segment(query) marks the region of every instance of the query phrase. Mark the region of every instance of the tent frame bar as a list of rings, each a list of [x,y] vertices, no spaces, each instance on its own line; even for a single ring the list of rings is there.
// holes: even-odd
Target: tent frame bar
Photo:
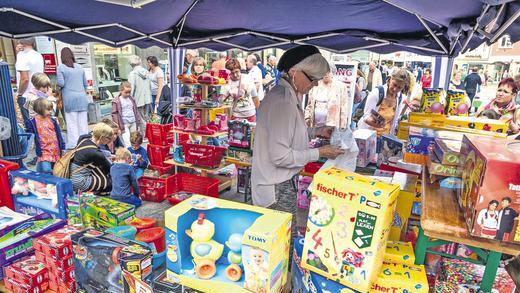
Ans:
[[[511,26],[520,16],[520,10],[519,10],[517,11],[516,11],[514,15],[513,15],[506,21],[504,23],[495,33],[491,39],[490,42],[493,43],[503,34],[505,30]]]
[[[184,26],[187,16],[189,13],[199,1],[200,0],[194,0],[192,3],[185,12],[178,23],[177,23],[176,27],[178,27],[180,23],[180,28],[176,40],[175,38],[174,47],[177,47],[178,43],[178,42],[180,39],[181,34],[184,27]]]
[[[348,49],[340,51],[341,54],[349,53],[354,52],[358,50],[361,50],[366,49],[379,47],[383,46],[386,46],[392,43],[388,42],[384,42],[386,43],[381,42],[377,44],[373,44],[359,47],[355,48]]]
[[[441,41],[439,38],[429,26],[419,14],[415,14],[415,15],[417,18],[435,40],[443,50],[445,54],[448,54],[448,51],[445,46]]]
[[[461,52],[463,52],[465,48],[469,42],[472,38],[475,32],[476,32],[480,25],[480,23],[483,17],[487,12],[491,6],[487,3],[484,7],[483,11],[477,19],[472,31],[470,33],[465,43],[462,48]],[[457,44],[463,32],[462,28],[461,31],[457,36],[454,42],[450,47],[450,51],[449,54],[451,55]]]
[[[386,3],[399,9],[414,15],[416,16],[418,15],[422,18],[440,27],[443,27],[443,25],[442,25],[437,22],[433,20],[420,15],[416,12],[403,7],[400,5],[394,3],[390,0],[380,0]]]

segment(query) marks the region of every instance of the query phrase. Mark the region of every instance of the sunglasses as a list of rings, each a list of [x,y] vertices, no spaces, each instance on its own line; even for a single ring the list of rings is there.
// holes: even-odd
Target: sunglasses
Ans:
[[[311,83],[315,83],[319,81],[321,79],[315,79],[310,77],[305,71],[301,71],[305,76]]]

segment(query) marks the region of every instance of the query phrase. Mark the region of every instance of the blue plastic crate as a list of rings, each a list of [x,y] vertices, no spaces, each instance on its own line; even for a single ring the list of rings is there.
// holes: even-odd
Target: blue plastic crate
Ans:
[[[46,212],[56,218],[67,219],[67,209],[66,200],[73,195],[72,180],[56,177],[48,174],[44,174],[28,170],[17,170],[11,172],[12,179],[11,188],[16,185],[16,190],[25,190],[28,192],[19,192],[16,194],[12,194],[15,210],[24,213],[31,215],[35,215],[41,212]]]

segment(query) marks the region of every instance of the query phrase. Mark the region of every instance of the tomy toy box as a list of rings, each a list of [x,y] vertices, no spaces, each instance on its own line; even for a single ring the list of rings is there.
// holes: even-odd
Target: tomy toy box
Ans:
[[[167,278],[171,281],[204,292],[280,292],[287,280],[287,276],[291,230],[291,218],[290,214],[235,202],[198,195],[195,195],[167,210],[165,214],[167,247]]]
[[[80,204],[83,223],[84,227],[90,227],[101,230],[123,225],[127,219],[132,218],[135,214],[135,207],[132,205],[124,203],[105,197],[97,196],[89,194],[84,194],[80,196]]]
[[[518,231],[518,223],[516,219],[519,215],[520,207],[520,142],[513,140],[499,140],[486,137],[466,135],[463,139],[461,154],[465,159],[462,178],[463,184],[462,192],[459,196],[459,204],[463,208],[468,228],[471,235],[500,240],[507,242],[520,242],[520,231]]]
[[[45,212],[56,218],[67,219],[67,214],[66,201],[68,197],[73,195],[72,182],[68,179],[56,177],[48,174],[44,174],[24,169],[10,172],[12,179],[12,183],[11,192],[15,206],[16,211],[31,215],[36,215]]]
[[[148,278],[152,272],[152,252],[148,247],[135,241],[120,238],[112,234],[101,232],[93,229],[89,229],[79,233],[73,234],[71,238],[73,244],[75,273],[78,292],[128,292],[133,293],[130,287],[122,276],[122,270],[127,271],[139,279],[144,280]]]
[[[308,269],[355,290],[366,292],[375,280],[383,262],[386,242],[389,234],[396,202],[400,187],[336,168],[332,167],[320,171],[314,176],[313,188],[301,265]]]
[[[358,129],[353,132],[354,139],[355,138],[359,151],[357,159],[357,167],[365,167],[371,162],[375,162],[376,158],[376,153],[377,135],[375,131],[367,129]]]

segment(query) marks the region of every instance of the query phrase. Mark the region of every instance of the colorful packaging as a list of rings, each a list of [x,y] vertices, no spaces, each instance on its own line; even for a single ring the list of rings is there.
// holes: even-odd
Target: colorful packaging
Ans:
[[[46,281],[38,285],[32,286],[27,284],[21,283],[17,281],[9,279],[4,279],[5,287],[12,293],[39,293],[44,292],[49,288],[49,284],[48,281]]]
[[[90,227],[102,230],[118,226],[124,225],[126,220],[132,218],[135,214],[135,207],[132,205],[124,203],[105,197],[97,196],[89,194],[84,194],[80,197],[82,220],[85,228]]]
[[[506,133],[509,129],[507,123],[503,121],[499,120],[495,120],[483,118],[471,117],[453,116],[449,116],[446,120],[446,126],[450,126],[457,127],[466,128],[485,131],[490,132],[502,133]]]
[[[462,157],[466,158],[463,167],[463,189],[459,196],[459,204],[463,209],[470,235],[501,240],[507,242],[520,242],[520,232],[518,228],[514,229],[515,225],[515,218],[519,217],[520,205],[520,143],[515,140],[498,140],[486,137],[468,135],[464,137],[461,152]]]
[[[252,162],[252,150],[250,149],[246,149],[233,147],[229,147],[227,151],[227,156],[234,159],[238,160],[240,162],[251,164]]]
[[[383,261],[385,244],[388,237],[399,190],[399,186],[388,184],[333,167],[319,171],[313,178],[313,193],[310,206],[301,266],[338,282],[352,289],[364,292],[368,291],[371,283],[375,281]]]
[[[385,262],[392,263],[403,264],[413,266],[415,262],[415,256],[413,247],[411,242],[388,241],[386,245],[385,256]]]
[[[424,88],[421,101],[421,112],[426,113],[433,113],[444,114],[444,106],[442,103],[442,99],[441,95],[443,91],[442,89],[430,88]]]
[[[132,292],[129,288],[132,288],[122,279],[122,270],[125,270],[144,281],[152,274],[152,257],[151,250],[146,246],[135,241],[121,238],[114,235],[97,231],[92,228],[70,236],[74,247],[74,262],[76,283],[80,292]]]
[[[399,195],[398,196],[392,224],[390,229],[389,240],[398,241],[404,228],[407,221],[411,214],[412,206],[416,196],[415,189],[416,191],[416,185],[418,180],[418,176],[399,172],[395,172],[390,183],[399,185],[400,187]]]
[[[446,114],[454,116],[468,116],[469,110],[469,106],[466,102],[466,95],[465,91],[457,90],[448,90],[446,97],[447,102],[446,105]]]
[[[359,150],[357,161],[357,167],[365,167],[371,162],[375,162],[376,158],[377,132],[367,129],[357,129],[352,133],[355,139]]]
[[[45,264],[49,270],[50,274],[57,274],[57,272],[62,272],[72,268],[73,270],[74,266],[74,258],[71,249],[71,254],[68,256],[58,259],[54,259],[53,257],[47,256],[43,253],[38,251],[35,251],[35,256],[37,260]]]
[[[399,139],[393,135],[381,135],[381,144],[379,148],[378,157],[378,165],[382,164],[395,163],[403,156],[403,150],[404,142]]]
[[[452,140],[436,138],[434,146],[434,152],[437,157],[440,161],[441,164],[446,165],[457,166],[461,165],[460,149],[462,144],[461,140]]]
[[[253,144],[253,131],[255,124],[251,123],[246,120],[230,120],[228,123],[228,142],[229,146],[239,148],[251,149]]]
[[[385,261],[379,274],[377,281],[372,284],[369,293],[384,292],[397,292],[420,293],[429,293],[429,288],[426,273],[424,266],[409,265],[403,264],[390,263]]]
[[[444,176],[451,177],[461,177],[462,175],[462,169],[460,166],[446,165],[442,164],[441,162],[434,152],[431,152],[428,157],[427,164],[428,170],[430,175]]]
[[[308,189],[308,188],[312,181],[312,177],[304,176],[299,176],[297,189],[297,204],[298,208],[304,209],[308,209],[310,201],[311,193]]]
[[[14,281],[27,285],[31,287],[36,287],[49,280],[48,270],[44,263],[38,261],[33,257],[27,259],[19,261],[9,266],[4,269],[5,274],[5,278]]]
[[[165,216],[166,225],[167,257],[167,278],[171,281],[204,292],[280,292],[286,282],[291,232],[291,214],[201,195],[195,195],[166,211]]]
[[[80,232],[80,230],[72,226],[67,226],[54,232],[53,232],[34,239],[33,244],[34,249],[42,253],[48,257],[51,257],[55,259],[60,259],[72,255],[72,243],[70,237],[73,234]]]

